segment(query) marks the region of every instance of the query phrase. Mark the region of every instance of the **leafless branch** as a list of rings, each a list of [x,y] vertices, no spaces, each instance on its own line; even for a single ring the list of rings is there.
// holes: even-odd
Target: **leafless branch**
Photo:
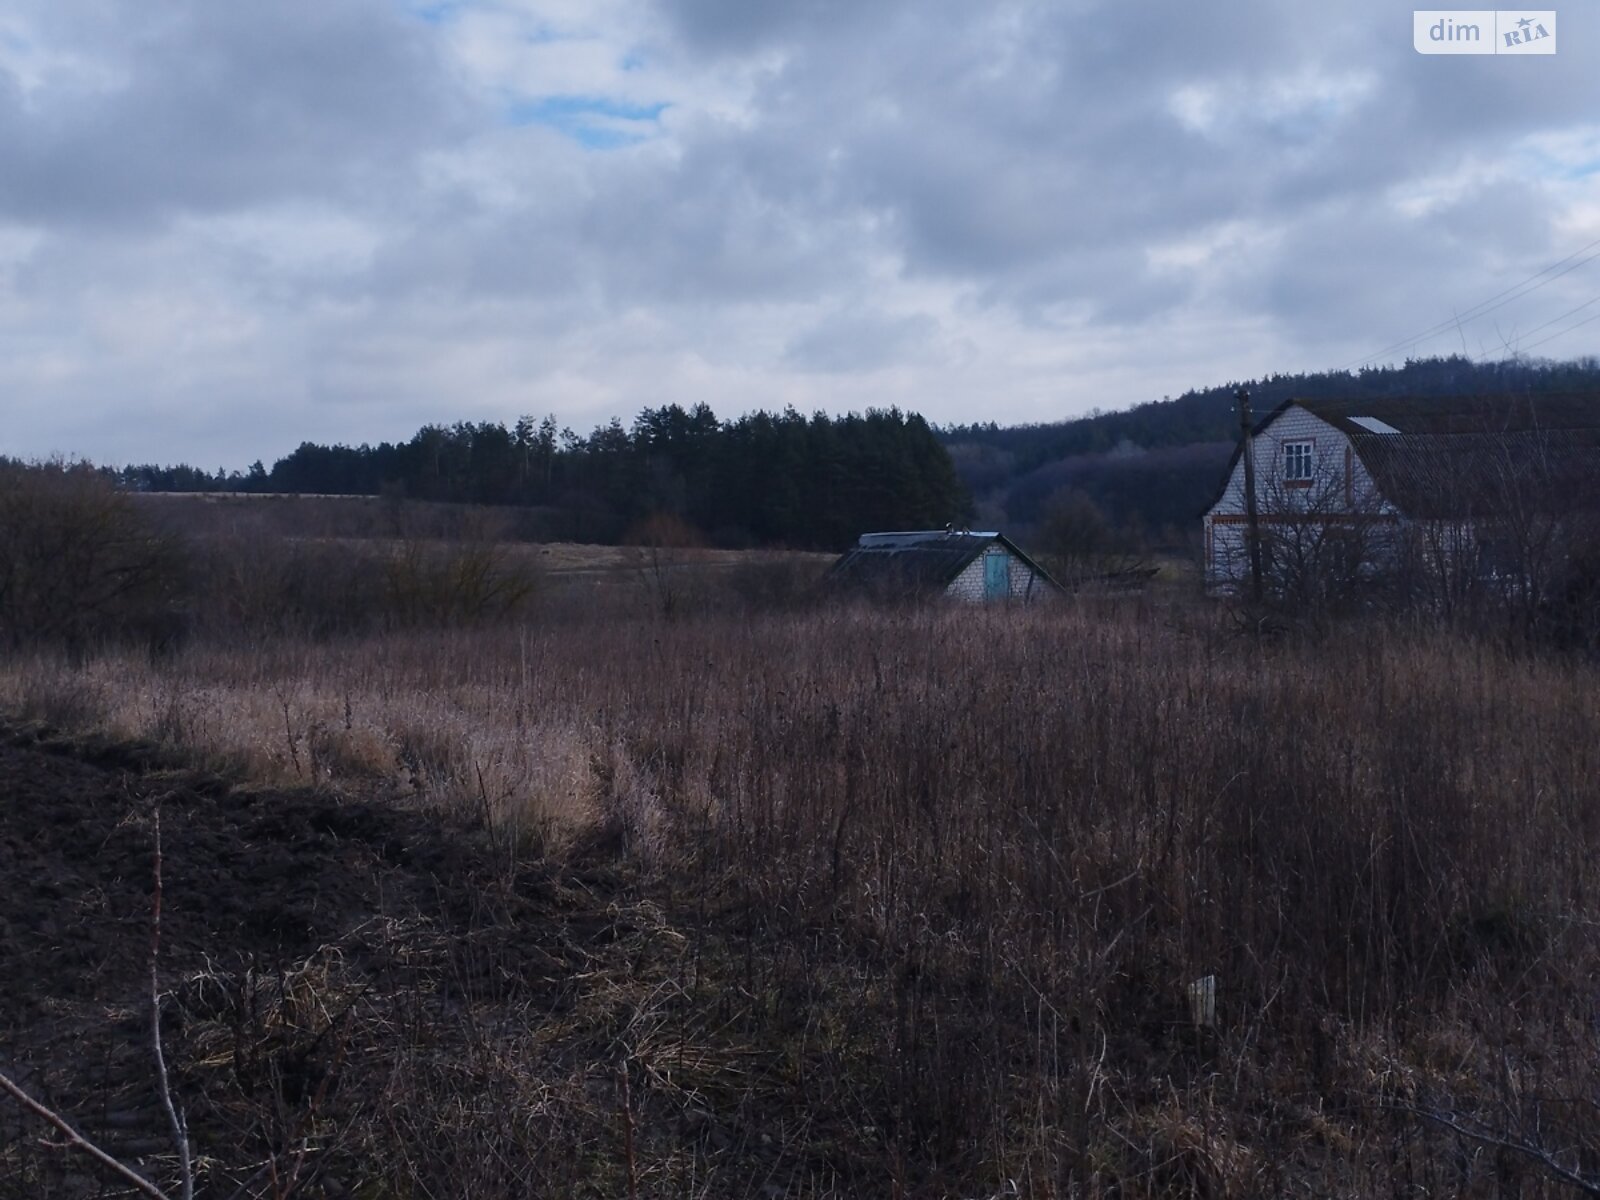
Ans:
[[[1427,1121],[1474,1141],[1523,1156],[1536,1164],[1553,1177],[1588,1196],[1600,1197],[1600,1178],[1583,1175],[1569,1167],[1554,1153],[1538,1143],[1517,1137],[1482,1124],[1473,1118],[1450,1112],[1391,1103],[1383,1106]]]
[[[25,1109],[56,1128],[66,1139],[66,1147],[80,1151],[142,1193],[157,1200],[170,1200],[166,1193],[132,1169],[117,1160],[83,1136],[62,1116],[33,1098],[8,1076],[0,1071],[0,1089],[8,1093]]]

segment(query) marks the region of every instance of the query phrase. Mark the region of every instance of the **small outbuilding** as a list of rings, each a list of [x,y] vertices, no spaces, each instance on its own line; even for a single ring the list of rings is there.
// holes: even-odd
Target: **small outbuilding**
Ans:
[[[1039,565],[1001,533],[948,528],[944,530],[867,533],[835,563],[827,578],[832,586],[888,600],[940,596],[967,603],[1028,602],[1059,593],[1060,588]]]

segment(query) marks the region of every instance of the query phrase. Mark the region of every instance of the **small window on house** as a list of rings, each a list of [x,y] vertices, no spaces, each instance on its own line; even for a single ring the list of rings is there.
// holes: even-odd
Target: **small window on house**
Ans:
[[[1309,482],[1313,477],[1313,443],[1309,441],[1284,442],[1284,479],[1289,482]]]

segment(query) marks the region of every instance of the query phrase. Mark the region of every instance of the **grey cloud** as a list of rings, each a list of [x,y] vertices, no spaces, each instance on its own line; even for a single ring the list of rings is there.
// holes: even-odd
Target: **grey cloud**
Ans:
[[[847,310],[831,314],[804,331],[791,341],[784,354],[785,361],[801,370],[828,373],[850,373],[875,370],[896,364],[913,355],[929,356],[939,324],[926,314],[898,316]]]
[[[1555,240],[1546,223],[1529,215],[1541,211],[1542,197],[1527,184],[1505,180],[1441,205],[1421,221],[1404,216],[1387,205],[1369,201],[1345,203],[1306,213],[1290,225],[1273,255],[1229,276],[1212,301],[1226,309],[1268,313],[1283,329],[1308,342],[1344,347],[1338,355],[1306,364],[1311,367],[1335,366],[1359,353],[1373,353],[1466,311],[1530,272],[1519,271],[1490,283],[1482,273],[1486,261],[1545,264],[1561,257],[1572,249]],[[1436,353],[1495,354],[1509,352],[1505,339],[1521,320],[1524,328],[1571,305],[1573,290],[1585,286],[1576,274],[1512,304],[1385,355],[1385,361]]]
[[[50,26],[99,62],[104,84],[47,83],[26,105],[15,82],[0,95],[0,212],[21,220],[52,225],[87,222],[137,223],[184,211],[216,211],[292,197],[336,196],[357,202],[408,175],[417,150],[466,129],[471,106],[456,88],[422,28],[376,0],[327,4],[304,0],[245,6],[190,0],[153,10],[132,6],[101,7],[67,30],[60,9]]]
[[[792,39],[820,30],[837,31],[873,24],[880,11],[891,8],[853,0],[794,0],[772,3],[747,0],[669,0],[663,6],[678,33],[694,48],[713,53],[747,52],[776,45],[787,45]]]
[[[39,37],[89,66],[48,70],[31,92],[0,66],[0,338],[0,387],[27,389],[31,444],[50,449],[51,407],[95,412],[82,429],[140,437],[190,403],[252,414],[239,455],[254,458],[264,437],[401,436],[411,420],[494,415],[526,390],[572,382],[572,424],[620,412],[728,369],[727,392],[703,397],[736,408],[827,386],[828,397],[898,379],[950,419],[970,394],[1024,395],[1032,418],[1081,390],[1102,405],[1148,398],[1233,368],[1241,344],[1279,370],[1320,365],[1428,326],[1567,252],[1553,183],[1487,168],[1527,136],[1588,125],[1600,18],[1562,10],[1563,53],[1546,60],[1423,58],[1412,53],[1404,14],[1374,0],[1319,14],[1262,0],[1117,6],[1106,0],[663,0],[641,60],[680,74],[657,142],[591,153],[544,127],[506,128],[496,85],[464,78],[436,29],[379,0],[240,6],[197,0],[140,8],[106,0],[21,0]],[[277,254],[226,223],[293,225],[299,211],[327,220],[327,263]],[[238,331],[194,349],[162,308],[228,316]],[[1096,375],[1050,382],[1060,345],[1125,356]],[[1527,328],[1568,303],[1565,283],[1506,319]],[[1396,195],[1452,174],[1425,216],[1397,207]],[[1216,119],[1185,124],[1177,95],[1205,98]],[[219,454],[231,427],[222,419],[188,431]],[[6,224],[44,233],[6,262]],[[135,318],[144,317],[168,340],[143,354]],[[1493,320],[1465,331],[1474,352],[1498,336]],[[940,355],[956,342],[973,347],[953,372]],[[1197,248],[1152,265],[1152,251],[1193,242]],[[697,108],[701,84],[725,102]]]
[[[1035,276],[1039,263],[1105,244],[1108,238],[1140,238],[1219,215],[1238,203],[1240,191],[1219,170],[1217,149],[1187,135],[1167,112],[1164,91],[1144,68],[1139,23],[1117,12],[1099,12],[1070,23],[1057,12],[1018,9],[1019,29],[997,33],[985,11],[967,5],[901,8],[902,17],[880,41],[860,42],[819,27],[816,44],[794,51],[760,93],[758,123],[746,136],[752,182],[758,187],[810,177],[814,194],[834,206],[853,205],[884,223],[909,270],[993,283],[1016,270]],[[1131,56],[1112,69],[1094,50],[1125,43]],[[1245,22],[1254,39],[1282,22]],[[772,146],[782,146],[785,160],[772,171]],[[1193,25],[1193,15],[1174,8],[1174,22]],[[1215,21],[1199,25],[1223,39]]]

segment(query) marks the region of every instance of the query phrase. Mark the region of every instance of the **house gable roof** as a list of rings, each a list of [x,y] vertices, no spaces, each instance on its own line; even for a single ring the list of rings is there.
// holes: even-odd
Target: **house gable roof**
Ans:
[[[1600,432],[1600,393],[1546,393],[1370,398],[1304,399],[1293,402],[1351,436],[1368,436],[1376,431],[1358,417],[1378,422],[1403,435],[1497,435],[1528,432]]]
[[[1592,510],[1600,500],[1600,431],[1523,429],[1492,433],[1370,434],[1351,437],[1351,443],[1383,497],[1408,517],[1469,519],[1496,515],[1515,510]]]
[[[1049,575],[1012,541],[999,532],[977,532],[961,530],[929,530],[863,534],[856,545],[839,558],[828,574],[833,585],[887,593],[911,594],[945,589],[984,551],[997,543],[1030,567],[1050,587],[1059,589]]]
[[[1547,393],[1543,394],[1317,399],[1287,399],[1254,425],[1253,436],[1262,435],[1288,409],[1297,405],[1347,436],[1382,496],[1407,516],[1423,518],[1483,516],[1501,509],[1513,488],[1537,488],[1542,495],[1590,507],[1600,506],[1595,486],[1600,479],[1600,393]],[[1209,512],[1225,496],[1242,451],[1236,446],[1220,487],[1205,511]]]

